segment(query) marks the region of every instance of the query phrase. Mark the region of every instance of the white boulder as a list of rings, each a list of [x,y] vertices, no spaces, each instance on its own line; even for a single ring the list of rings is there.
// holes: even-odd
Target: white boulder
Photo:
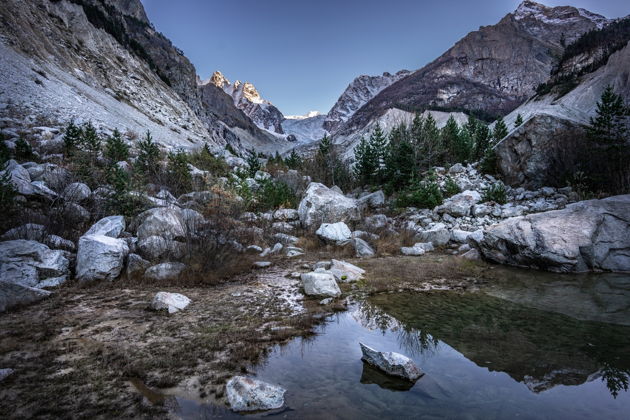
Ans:
[[[352,232],[345,223],[341,222],[335,223],[323,223],[316,232],[316,235],[321,239],[328,243],[332,243],[338,245],[344,245],[348,243],[352,238]]]
[[[276,409],[281,408],[284,404],[284,395],[286,390],[278,386],[275,386],[259,380],[242,376],[235,376],[228,381],[226,385],[226,392],[228,401],[232,410],[236,412],[257,411]]]
[[[91,235],[100,235],[107,236],[113,238],[118,238],[123,231],[124,231],[126,226],[124,216],[117,215],[119,216],[110,216],[103,218],[98,221],[86,232],[84,236]]]
[[[151,309],[158,311],[162,310],[166,310],[170,314],[177,312],[186,308],[191,302],[189,298],[181,294],[177,293],[162,292],[158,292],[153,299],[150,305]]]
[[[393,352],[379,352],[359,342],[363,355],[362,360],[390,375],[414,382],[418,380],[424,374],[411,359],[401,354]]]
[[[126,241],[122,239],[118,239],[103,235],[85,235],[80,238],[78,246],[76,271],[77,277],[80,281],[113,280],[117,278],[120,274],[124,265],[125,256],[130,252]]]
[[[304,273],[300,276],[303,284],[304,290],[307,295],[326,296],[336,297],[341,295],[341,291],[333,275],[329,273],[323,273],[312,272],[308,273]]]
[[[338,192],[328,188],[324,185],[319,183],[311,183],[306,190],[303,198],[299,205],[298,211],[300,221],[305,228],[311,229],[322,223],[331,223],[341,221],[352,221],[359,220],[361,215],[360,208],[356,200],[349,198]]]
[[[151,280],[161,281],[166,280],[173,280],[177,279],[186,268],[186,264],[175,262],[165,262],[150,267],[144,272],[144,277]]]

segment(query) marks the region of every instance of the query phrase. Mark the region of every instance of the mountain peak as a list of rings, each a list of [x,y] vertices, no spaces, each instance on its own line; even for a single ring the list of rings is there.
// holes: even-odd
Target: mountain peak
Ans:
[[[524,0],[512,14],[516,20],[533,19],[548,24],[559,24],[571,22],[573,20],[587,19],[593,22],[599,29],[609,21],[606,17],[597,14],[584,9],[567,6],[550,7],[530,0]]]
[[[208,81],[204,82],[204,84],[210,83],[214,84],[217,88],[223,89],[228,86],[230,86],[230,81],[219,71],[215,71],[212,75]]]

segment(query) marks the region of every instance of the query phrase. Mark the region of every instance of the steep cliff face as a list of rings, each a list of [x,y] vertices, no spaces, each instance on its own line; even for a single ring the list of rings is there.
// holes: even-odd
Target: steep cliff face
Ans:
[[[626,46],[608,57],[606,63],[593,72],[585,74],[575,80],[573,89],[567,93],[559,92],[554,89],[548,94],[535,96],[505,117],[505,123],[512,128],[519,113],[523,118],[525,124],[512,130],[495,148],[499,161],[499,168],[504,178],[509,184],[535,188],[545,185],[558,185],[566,175],[571,173],[578,152],[585,147],[585,126],[595,114],[597,104],[604,89],[610,85],[626,102],[630,102],[630,41]],[[600,49],[595,47],[592,54],[599,54]],[[586,61],[592,61],[587,56]]]
[[[262,98],[254,85],[248,82],[235,81],[233,85],[221,72],[215,71],[209,80],[200,83],[201,87],[210,84],[222,90],[231,97],[235,106],[242,111],[259,127],[266,130],[280,134],[284,134],[282,123],[284,116],[272,103]]]
[[[563,45],[571,42],[585,32],[605,25],[608,21],[602,16],[572,7],[548,7],[529,1],[524,1],[515,12],[506,15],[497,25],[482,27],[477,31],[471,32],[440,57],[430,64],[386,88],[355,113],[341,129],[341,133],[348,133],[361,127],[395,105],[409,110],[440,109],[474,110],[489,115],[503,115],[511,111],[534,93],[537,86],[546,80],[562,51]]]
[[[195,68],[185,56],[167,39],[152,27],[139,0],[35,0],[31,1],[5,0],[0,10],[0,46],[3,58],[0,62],[0,116],[14,119],[27,118],[40,120],[52,125],[64,125],[69,119],[88,120],[105,130],[118,129],[139,133],[150,130],[158,142],[169,147],[195,148],[206,142],[218,149],[228,141],[250,148],[252,142],[263,145],[277,141],[254,125],[249,118],[234,106],[229,97],[223,91],[208,92],[198,86]]]
[[[381,75],[377,76],[362,75],[354,79],[348,86],[328,113],[323,125],[323,128],[329,132],[334,132],[344,123],[360,108],[371,99],[384,89],[394,83],[412,73],[406,70],[402,70],[392,75],[386,72]]]

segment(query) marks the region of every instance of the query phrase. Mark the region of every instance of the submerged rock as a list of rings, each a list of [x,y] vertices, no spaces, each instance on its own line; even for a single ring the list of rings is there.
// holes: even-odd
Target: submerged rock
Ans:
[[[155,296],[151,303],[150,307],[154,310],[167,310],[169,314],[177,312],[186,308],[191,302],[189,298],[181,294],[177,293],[162,292],[158,292]]]
[[[281,408],[284,404],[284,395],[286,390],[278,386],[275,386],[256,379],[240,376],[235,376],[229,380],[226,387],[227,398],[232,410],[237,412],[244,411],[258,411],[276,409]]]
[[[0,382],[1,382],[15,372],[13,371],[15,370],[8,368],[2,368],[4,369],[0,369]]]
[[[307,295],[326,296],[336,297],[341,295],[341,291],[333,275],[328,273],[309,272],[311,273],[304,273],[300,276],[303,284],[304,290]]]
[[[379,352],[359,342],[363,355],[362,360],[371,365],[381,370],[390,375],[395,376],[414,382],[424,374],[411,359],[401,354],[393,352]]]

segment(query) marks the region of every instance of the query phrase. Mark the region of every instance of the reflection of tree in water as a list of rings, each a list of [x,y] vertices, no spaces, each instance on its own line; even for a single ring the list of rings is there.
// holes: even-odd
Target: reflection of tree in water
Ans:
[[[361,305],[361,316],[366,324],[396,333],[401,347],[411,354],[424,354],[436,352],[438,343],[443,342],[457,350],[474,363],[489,370],[505,372],[517,381],[526,384],[534,393],[543,392],[557,385],[579,385],[596,377],[601,377],[614,397],[630,388],[630,327],[591,321],[582,321],[565,315],[535,309],[478,293],[459,294],[451,292],[436,292],[419,294],[386,294],[373,296]]]
[[[439,340],[423,330],[413,328],[392,317],[376,306],[364,300],[359,306],[360,321],[364,327],[372,329],[378,329],[383,332],[390,331],[396,334],[399,345],[410,355],[431,355],[436,353]]]

